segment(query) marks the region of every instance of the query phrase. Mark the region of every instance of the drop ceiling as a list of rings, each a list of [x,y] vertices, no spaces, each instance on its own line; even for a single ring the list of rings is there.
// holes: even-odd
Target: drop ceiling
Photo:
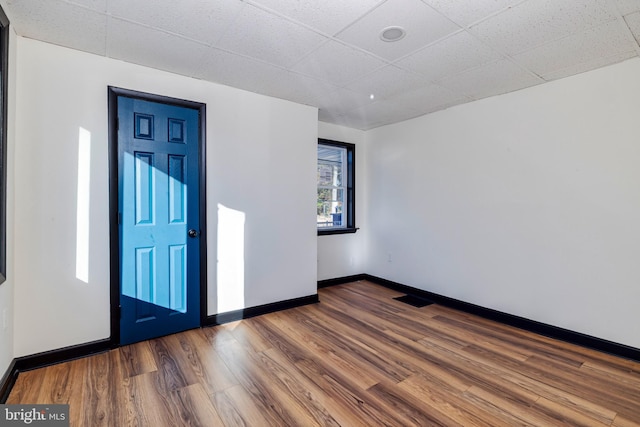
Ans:
[[[319,120],[360,129],[369,129],[423,115],[463,103],[521,89],[637,57],[640,53],[640,0],[230,0],[0,0],[4,9],[18,35],[96,54],[318,107]],[[396,42],[385,42],[379,37],[382,30],[390,26],[402,26],[407,36]]]

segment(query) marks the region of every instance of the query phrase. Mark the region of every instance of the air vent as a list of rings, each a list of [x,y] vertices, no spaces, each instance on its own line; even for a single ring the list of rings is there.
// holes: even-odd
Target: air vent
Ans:
[[[429,300],[415,295],[408,294],[403,296],[392,298],[394,299],[418,308],[426,306],[433,304],[433,302]]]

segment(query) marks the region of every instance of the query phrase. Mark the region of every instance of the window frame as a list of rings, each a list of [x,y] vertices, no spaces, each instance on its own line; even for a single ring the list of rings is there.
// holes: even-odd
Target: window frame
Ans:
[[[9,52],[10,22],[1,6],[0,8],[0,285],[6,281],[7,267],[6,269],[7,245],[7,230],[6,226],[7,208],[7,146],[8,92]]]
[[[329,227],[323,228],[317,227],[317,236],[328,235],[355,233],[358,229],[355,224],[355,172],[355,144],[320,138],[318,138],[318,145],[322,145],[341,148],[346,150],[346,171],[345,202],[346,210],[344,207],[342,212],[346,212],[346,225],[338,227]],[[316,188],[318,188],[318,182],[316,182]],[[316,169],[317,167],[317,158],[316,160]]]

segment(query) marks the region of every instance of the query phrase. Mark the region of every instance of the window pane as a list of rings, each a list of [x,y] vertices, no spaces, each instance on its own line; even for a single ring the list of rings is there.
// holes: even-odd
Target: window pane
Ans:
[[[331,146],[319,144],[317,149],[318,153],[318,162],[326,162],[341,163],[343,158],[343,154],[347,150],[344,148]]]
[[[344,222],[342,217],[345,193],[344,189],[326,188],[318,188],[317,211],[317,223],[318,227],[338,227],[343,226]]]
[[[318,178],[317,176],[319,186],[342,186],[342,172],[343,168],[341,163],[336,164],[320,163],[318,165]]]
[[[324,185],[322,186],[332,185],[332,178],[333,174],[331,166],[326,164],[318,164],[318,175],[317,177],[318,181],[318,185]]]

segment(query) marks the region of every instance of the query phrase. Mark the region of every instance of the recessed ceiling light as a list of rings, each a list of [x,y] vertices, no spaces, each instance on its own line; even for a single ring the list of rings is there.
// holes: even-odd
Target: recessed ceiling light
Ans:
[[[380,34],[380,39],[386,42],[393,42],[398,41],[405,37],[406,33],[405,29],[401,27],[397,26],[391,26],[383,29]]]
[[[374,94],[370,94],[369,98],[371,99],[369,100],[374,100],[375,99],[375,95]]]

